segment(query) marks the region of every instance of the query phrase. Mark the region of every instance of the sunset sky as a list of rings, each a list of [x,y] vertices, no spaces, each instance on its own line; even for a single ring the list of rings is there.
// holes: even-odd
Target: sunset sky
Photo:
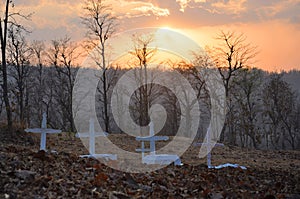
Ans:
[[[113,6],[113,11],[119,18],[119,24],[118,31],[120,32],[135,28],[152,27],[168,27],[184,34],[196,41],[201,47],[215,45],[215,37],[220,30],[231,30],[244,33],[249,41],[258,47],[259,52],[255,66],[268,70],[279,70],[300,69],[300,0],[270,0],[266,1],[258,0],[133,0],[110,0],[106,2]],[[79,41],[83,40],[85,31],[80,19],[83,5],[83,0],[15,0],[15,9],[20,10],[25,13],[33,12],[32,21],[26,22],[32,31],[30,39],[44,40],[48,41],[70,35],[74,41]]]

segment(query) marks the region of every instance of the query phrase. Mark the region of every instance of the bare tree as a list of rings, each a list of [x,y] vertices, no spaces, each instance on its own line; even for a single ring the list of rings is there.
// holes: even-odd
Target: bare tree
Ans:
[[[249,68],[254,63],[254,59],[257,54],[256,46],[251,45],[250,43],[246,43],[246,36],[243,34],[238,34],[234,32],[227,32],[221,31],[219,35],[215,38],[220,41],[219,46],[215,47],[213,50],[212,56],[219,71],[223,79],[224,84],[226,93],[226,96],[228,96],[230,88],[230,84],[232,79],[240,69]]]
[[[0,20],[0,31],[1,49],[2,67],[1,67],[3,82],[2,80],[3,97],[5,104],[5,108],[6,112],[8,129],[11,130],[12,126],[12,119],[11,108],[9,100],[8,91],[8,86],[7,69],[6,56],[7,36],[9,19],[9,9],[11,2],[10,0],[6,0],[5,10],[4,13],[4,17],[1,17]]]
[[[201,110],[202,113],[206,112],[209,115],[206,115],[206,116],[210,115],[206,111],[204,107],[204,106],[208,107],[210,106],[209,102],[209,92],[206,86],[204,78],[201,74],[199,70],[200,67],[206,67],[207,63],[200,59],[200,57],[195,57],[194,64],[190,64],[183,61],[178,63],[173,66],[173,70],[174,70],[180,73],[188,80],[192,87],[196,95],[196,99],[195,100],[191,100],[187,97],[186,98],[185,100],[180,103],[183,104],[185,112],[180,113],[185,117],[186,117],[186,122],[187,122],[186,126],[189,127],[192,119],[191,112],[193,106],[197,103],[203,105],[203,106],[200,106]],[[182,89],[179,90],[185,94],[183,95],[188,96],[190,96],[189,91]],[[205,114],[200,114],[202,118],[202,123],[204,120]]]
[[[56,69],[58,73],[62,74],[67,78],[67,82],[66,86],[67,90],[67,101],[66,110],[67,108],[66,114],[70,127],[71,132],[75,132],[75,127],[73,119],[72,108],[72,100],[74,83],[76,74],[78,67],[76,67],[76,62],[80,55],[79,51],[78,53],[78,48],[76,44],[71,42],[70,38],[66,37],[60,41],[61,48],[60,61],[60,66],[56,66]]]
[[[1,114],[3,110],[3,103],[4,105],[3,97],[3,93],[1,85],[0,87],[0,116],[1,118]],[[0,81],[0,83],[1,83],[1,82]]]
[[[9,63],[12,67],[12,76],[16,82],[15,90],[13,88],[13,92],[17,98],[19,119],[21,126],[25,126],[25,116],[28,111],[28,103],[24,103],[29,101],[26,98],[27,94],[26,93],[28,89],[27,80],[29,76],[30,70],[29,61],[32,55],[30,47],[26,41],[21,29],[18,27],[10,26],[8,33],[8,57]],[[27,111],[24,110],[27,109]]]
[[[283,124],[284,124],[285,130],[285,138],[288,143],[291,147],[291,149],[295,150],[297,148],[297,144],[299,144],[299,140],[300,140],[298,129],[299,125],[299,103],[297,103],[297,101],[298,97],[296,93],[292,91],[289,96],[285,96],[287,97],[287,104],[288,102],[291,108],[290,111],[288,111],[281,115]],[[284,139],[283,142],[285,141]]]
[[[246,37],[242,34],[238,34],[234,32],[227,32],[221,31],[219,35],[215,38],[220,41],[220,45],[212,49],[210,53],[219,71],[224,83],[226,97],[228,102],[227,109],[231,109],[229,105],[231,103],[230,93],[231,84],[232,80],[239,70],[251,67],[252,64],[257,53],[256,46],[251,45],[250,43],[246,43]],[[222,131],[221,137],[221,141],[224,141],[225,136],[225,132],[227,125],[227,118]],[[230,144],[234,144],[234,139],[229,139]],[[228,131],[229,135],[233,132],[229,132]],[[230,110],[227,111],[230,113]]]
[[[239,77],[234,82],[234,88],[235,92],[233,93],[235,101],[235,107],[233,111],[234,113],[234,122],[229,123],[234,126],[232,129],[236,129],[232,132],[232,140],[236,138],[238,130],[239,136],[243,147],[248,144],[248,137],[251,139],[253,147],[257,149],[258,145],[261,141],[261,132],[260,127],[261,123],[259,122],[260,118],[260,114],[262,110],[261,97],[261,88],[263,79],[263,75],[261,70],[255,69],[248,70],[244,69],[239,72]]]
[[[136,81],[142,86],[138,88],[137,92],[135,92],[135,99],[138,104],[138,110],[133,110],[134,113],[138,114],[139,125],[144,126],[148,125],[150,121],[149,114],[149,108],[151,104],[150,99],[151,93],[153,93],[153,84],[148,84],[148,80],[147,78],[151,76],[148,66],[151,62],[152,58],[158,50],[155,48],[151,48],[149,45],[153,42],[154,38],[153,34],[149,33],[151,34],[135,35],[135,33],[132,37],[133,46],[134,46],[133,50],[129,52],[132,58],[130,65],[134,69]],[[151,82],[153,80],[153,79],[149,81]]]
[[[46,52],[45,51],[45,45],[43,41],[38,41],[36,40],[32,42],[31,47],[33,55],[32,60],[35,65],[36,65],[38,73],[36,86],[34,100],[35,105],[36,103],[37,113],[37,119],[41,124],[42,117],[42,113],[46,110],[43,110],[43,103],[45,96],[45,78],[46,78],[44,73],[45,59]]]
[[[104,111],[103,112],[103,117],[105,129],[106,133],[110,131],[109,103],[108,95],[110,83],[107,76],[108,76],[107,72],[110,65],[107,56],[107,40],[112,37],[116,30],[116,17],[113,17],[111,7],[106,4],[104,0],[86,0],[84,8],[83,8],[85,12],[82,18],[83,23],[87,29],[86,35],[87,39],[87,47],[90,51],[92,49],[96,52],[94,58],[95,62],[101,70],[102,72],[100,79],[102,87],[101,90],[102,95],[100,100],[103,104]]]
[[[295,149],[298,149],[299,151],[300,147],[300,102],[298,101],[296,108],[294,112],[294,117],[292,119],[293,128],[294,134],[293,138],[291,140],[294,138],[295,146],[294,150]],[[299,101],[299,98],[298,99]]]
[[[295,128],[293,128],[293,124],[292,120],[294,117],[295,109],[296,111],[295,95],[288,83],[282,80],[282,74],[272,74],[269,83],[268,81],[263,91],[263,102],[265,107],[264,111],[265,119],[265,124],[268,125],[267,133],[270,135],[272,145],[276,149],[280,148],[285,149],[286,145],[285,145],[287,140],[290,143],[293,149],[295,148],[295,143],[297,135],[295,133]]]
[[[9,100],[8,79],[7,71],[6,54],[7,46],[8,28],[9,24],[13,26],[16,26],[20,28],[25,28],[23,26],[17,23],[16,16],[19,16],[23,18],[28,19],[31,15],[32,14],[26,15],[24,15],[19,12],[10,12],[10,8],[15,6],[12,0],[6,0],[4,5],[4,12],[3,10],[4,16],[0,16],[0,28],[1,58],[2,64],[1,62],[2,80],[3,98],[4,100],[6,113],[8,129],[11,130],[12,128],[12,117],[11,106]]]
[[[71,132],[75,132],[74,120],[73,122],[72,103],[72,99],[75,77],[78,67],[76,67],[76,61],[80,55],[77,45],[71,41],[70,37],[66,37],[59,40],[52,40],[52,46],[49,50],[48,56],[50,64],[55,67],[57,74],[58,85],[56,91],[56,98],[62,110],[61,115],[62,113],[63,124],[61,125],[65,128],[69,125],[70,128],[65,130],[70,130]]]

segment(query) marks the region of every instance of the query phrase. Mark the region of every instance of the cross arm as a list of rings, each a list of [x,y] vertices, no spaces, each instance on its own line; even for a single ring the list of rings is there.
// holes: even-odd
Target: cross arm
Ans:
[[[39,128],[33,128],[31,129],[25,129],[25,132],[30,133],[28,132],[35,133],[51,133],[49,134],[54,133],[52,134],[57,133],[61,133],[61,130],[51,129],[45,128],[47,129]]]
[[[148,136],[146,137],[136,137],[136,140],[139,141],[166,141],[170,138],[167,136]]]

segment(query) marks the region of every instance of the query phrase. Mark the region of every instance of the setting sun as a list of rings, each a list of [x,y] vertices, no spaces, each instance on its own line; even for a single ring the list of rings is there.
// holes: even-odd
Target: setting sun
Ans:
[[[161,26],[160,29],[163,29],[170,30],[172,29],[168,26]]]

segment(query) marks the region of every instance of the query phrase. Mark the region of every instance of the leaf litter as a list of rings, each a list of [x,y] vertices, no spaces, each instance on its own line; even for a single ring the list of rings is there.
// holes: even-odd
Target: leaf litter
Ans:
[[[247,166],[247,170],[236,168],[208,169],[205,160],[197,157],[198,148],[192,147],[182,156],[183,166],[170,165],[164,168],[148,173],[131,174],[115,170],[93,159],[79,158],[79,155],[87,153],[80,140],[68,134],[48,136],[47,146],[56,151],[55,153],[38,151],[39,138],[32,135],[19,132],[18,136],[0,135],[0,198],[112,198],[116,199],[127,198],[167,198],[171,199],[182,198],[210,198],[214,199],[233,198],[300,198],[300,151],[270,151],[248,150],[235,147],[227,147],[213,150],[213,164],[219,164],[227,162],[232,162]],[[131,147],[128,151],[138,147],[139,143],[134,143],[128,146],[124,145],[127,136],[121,135],[111,135],[110,139],[124,148]]]

